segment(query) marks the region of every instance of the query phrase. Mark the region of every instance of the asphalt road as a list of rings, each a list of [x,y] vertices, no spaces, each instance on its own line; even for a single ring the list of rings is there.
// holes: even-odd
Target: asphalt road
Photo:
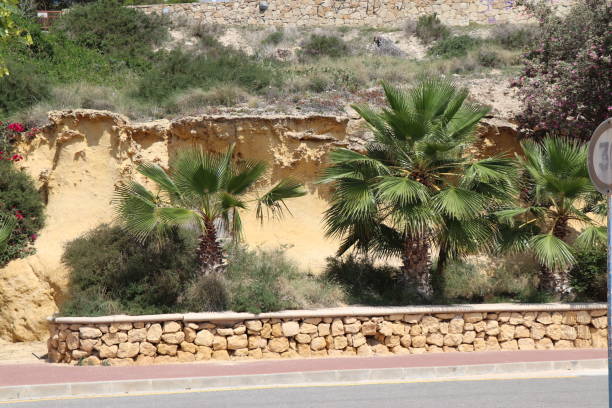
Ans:
[[[0,403],[0,408],[171,408],[191,407],[195,408],[214,407],[251,408],[294,407],[364,407],[389,408],[393,407],[412,408],[477,408],[481,407],[502,408],[602,408],[607,406],[607,377],[600,375],[565,378],[537,378],[466,381],[422,382],[354,385],[313,386],[241,390],[148,394],[150,395],[48,400],[4,404]]]

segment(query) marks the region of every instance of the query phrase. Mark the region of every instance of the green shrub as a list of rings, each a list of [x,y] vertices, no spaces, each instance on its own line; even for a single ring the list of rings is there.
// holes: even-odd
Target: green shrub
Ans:
[[[433,45],[427,52],[431,55],[446,58],[466,56],[468,51],[476,47],[480,42],[479,40],[468,35],[459,35],[457,36],[451,36],[440,40]]]
[[[53,31],[65,33],[68,37],[84,47],[97,50],[106,54],[122,58],[129,64],[138,63],[138,57],[145,56],[151,52],[152,47],[160,44],[168,35],[169,19],[156,14],[147,14],[137,9],[123,7],[119,0],[100,0],[95,2],[74,6],[53,24]]]
[[[181,306],[183,310],[193,312],[216,311],[221,311],[228,310],[230,304],[229,295],[227,288],[227,282],[223,277],[213,276],[197,276],[188,286],[184,298],[181,302]]]
[[[227,252],[227,269],[223,274],[204,276],[198,274],[195,252],[196,238],[178,231],[165,242],[140,244],[118,227],[101,225],[88,233],[68,243],[62,259],[71,269],[68,299],[61,307],[61,315],[141,314],[179,312],[196,312],[229,310],[255,312],[268,312],[282,309],[335,306],[344,303],[344,293],[338,285],[323,278],[310,275],[300,270],[295,263],[286,257],[283,250],[249,250],[243,247],[229,248]]]
[[[272,250],[249,250],[242,247],[238,247],[231,250],[228,256],[229,260],[226,276],[228,291],[230,295],[230,307],[232,311],[258,313],[286,309],[335,306],[343,302],[343,291],[327,279],[310,275],[300,270],[296,264],[287,257],[282,249]]]
[[[11,260],[32,254],[34,251],[31,245],[36,239],[36,234],[44,224],[44,205],[40,195],[36,189],[32,180],[25,172],[19,170],[15,167],[13,158],[15,154],[8,143],[8,137],[11,133],[4,124],[0,132],[0,219],[16,219],[17,224],[10,236],[6,246],[0,250],[0,268]]]
[[[495,51],[491,51],[482,49],[478,50],[477,57],[478,63],[482,66],[490,68],[501,67],[503,64],[498,55]]]
[[[71,269],[69,289],[69,299],[61,306],[61,313],[65,315],[94,315],[118,313],[137,314],[175,312],[179,306],[179,298],[183,293],[186,282],[192,279],[196,270],[195,247],[196,243],[193,238],[179,232],[172,235],[168,241],[161,244],[152,243],[140,244],[120,228],[107,225],[101,225],[88,233],[70,242],[66,246],[62,259]],[[83,301],[87,299],[96,299],[91,301]]]
[[[284,32],[281,28],[281,30],[278,30],[271,33],[263,39],[262,44],[267,45],[267,44],[276,45],[280,44],[284,38]]]
[[[324,277],[330,281],[339,283],[347,293],[347,301],[351,304],[380,305],[395,305],[418,304],[423,301],[416,291],[403,291],[402,285],[398,284],[397,279],[399,272],[398,268],[384,265],[380,266],[376,265],[369,259],[359,258],[353,255],[342,258],[328,258]]]
[[[0,117],[5,117],[18,110],[34,104],[48,97],[50,91],[48,82],[43,75],[38,72],[33,65],[8,59],[8,67],[10,74],[0,78]]]
[[[576,263],[570,272],[570,281],[578,300],[583,301],[600,301],[605,302],[607,298],[607,252],[605,248],[594,247],[594,248],[579,250],[575,255],[576,259]]]
[[[439,19],[436,13],[428,15],[420,16],[417,21],[415,29],[415,34],[423,43],[428,44],[432,42],[442,40],[446,38],[450,35],[450,31],[448,27],[443,24]],[[407,29],[411,29],[410,25]]]
[[[197,111],[200,108],[207,106],[232,106],[241,103],[246,102],[250,95],[245,90],[238,86],[230,84],[222,84],[213,87],[207,91],[197,88],[187,90],[174,96],[168,105],[168,110],[173,113],[188,113]]]
[[[300,52],[300,55],[304,57],[319,58],[317,57],[327,56],[332,58],[336,58],[348,55],[349,51],[348,45],[339,37],[330,35],[322,35],[312,34],[307,41],[302,44]]]
[[[191,88],[199,88],[207,90],[218,84],[231,84],[240,86],[249,91],[257,91],[272,84],[276,79],[274,66],[268,61],[258,61],[241,53],[228,50],[218,55],[195,55],[176,50],[175,51],[159,53],[151,70],[144,73],[138,88],[137,96],[144,99],[151,99],[157,101],[163,101],[179,91]]]
[[[526,25],[502,24],[494,26],[491,33],[492,40],[504,47],[508,49],[513,49],[520,50],[532,45],[537,40],[538,32],[537,27]]]

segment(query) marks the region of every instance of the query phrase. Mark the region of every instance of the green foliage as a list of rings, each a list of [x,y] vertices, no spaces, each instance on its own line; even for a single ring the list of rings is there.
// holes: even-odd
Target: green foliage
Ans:
[[[196,55],[178,50],[168,52],[161,52],[157,54],[152,68],[143,74],[137,93],[138,98],[163,101],[176,92],[190,88],[199,88],[206,90],[221,84],[232,84],[250,91],[258,91],[276,82],[277,74],[273,63],[269,61],[258,61],[241,53],[229,50],[223,51],[215,55],[204,54]]]
[[[413,89],[401,90],[383,83],[388,107],[380,112],[366,106],[353,106],[374,133],[374,140],[366,146],[367,152],[363,154],[346,149],[339,149],[330,154],[330,165],[325,171],[321,182],[334,184],[331,206],[325,213],[326,234],[343,240],[339,250],[340,254],[352,248],[384,257],[394,255],[405,256],[412,241],[430,242],[432,247],[438,247],[438,270],[435,274],[441,279],[445,261],[451,258],[461,258],[468,254],[492,250],[499,238],[495,221],[489,216],[497,207],[512,201],[516,189],[513,183],[514,172],[511,160],[497,156],[473,161],[464,152],[471,142],[477,124],[489,110],[467,102],[468,92],[442,79],[421,80]],[[414,270],[423,271],[426,266],[414,263],[406,256],[403,268],[406,274],[415,274]],[[424,247],[426,253],[418,255],[418,259],[429,259],[430,252]]]
[[[371,259],[355,257],[354,253],[342,258],[329,257],[327,263],[325,271],[325,278],[341,285],[345,290],[349,304],[357,304],[378,306],[389,305],[406,305],[423,303],[422,299],[415,290],[406,287],[398,283],[398,278],[401,274],[398,268],[382,265],[375,265]]]
[[[568,238],[569,231],[568,222],[575,222],[587,227],[578,238],[578,242],[588,238],[591,244],[601,235],[596,233],[598,228],[581,207],[596,193],[588,175],[587,164],[587,146],[572,140],[558,137],[547,137],[539,143],[534,141],[523,141],[521,145],[526,157],[517,157],[517,164],[523,173],[523,207],[502,210],[497,213],[502,221],[511,223],[504,244],[508,249],[518,251],[532,250],[542,265],[551,269],[562,269],[572,266],[575,261]]]
[[[141,314],[183,312],[220,311],[225,310],[257,312],[267,312],[283,309],[334,306],[344,302],[344,294],[338,285],[323,278],[307,274],[286,257],[283,250],[249,250],[243,247],[233,247],[229,249],[227,272],[224,276],[198,274],[194,249],[197,244],[193,234],[175,231],[159,244],[148,243],[140,244],[119,227],[102,225],[66,245],[63,261],[71,268],[68,300],[61,306],[61,315]]]
[[[30,44],[32,41],[31,37],[26,28],[21,24],[22,20],[20,18],[22,13],[18,7],[20,1],[16,0],[3,0],[0,4],[0,47],[10,46],[14,43]],[[9,74],[9,70],[6,65],[5,55],[0,52],[0,77],[2,77]]]
[[[446,58],[466,56],[469,51],[477,46],[480,42],[479,40],[468,35],[458,35],[456,36],[452,36],[446,37],[436,42],[427,52],[431,55]]]
[[[522,25],[506,24],[498,24],[494,26],[491,35],[493,41],[496,42],[505,48],[510,49],[522,50],[534,44],[538,36],[538,30],[535,26],[520,24]]]
[[[123,7],[118,0],[100,0],[95,2],[74,6],[57,21],[53,25],[53,31],[64,33],[78,44],[90,49],[94,49],[106,54],[124,59],[128,64],[132,64],[133,58],[137,64],[139,58],[151,52],[151,48],[167,38],[169,21],[165,17],[155,14],[148,14],[136,9]]]
[[[284,38],[284,31],[281,29],[275,31],[271,33],[263,39],[262,43],[265,44],[277,45],[281,43]]]
[[[44,224],[44,206],[39,193],[35,188],[32,179],[24,172],[17,169],[11,160],[6,160],[11,157],[10,147],[4,141],[4,135],[0,132],[0,149],[2,153],[0,157],[0,220],[9,224],[12,231],[0,252],[0,268],[11,260],[23,257],[33,253],[33,249],[31,245],[36,238],[36,234]]]
[[[415,33],[418,38],[426,44],[436,41],[442,40],[446,38],[450,35],[450,29],[441,22],[436,13],[432,13],[434,14],[420,16],[416,23]]]
[[[243,247],[235,247],[230,251],[228,268],[226,277],[230,296],[230,310],[257,313],[306,307],[321,307],[334,306],[343,301],[343,292],[337,285],[324,277],[319,277],[308,274],[298,268],[294,262],[289,260],[282,249],[270,250],[249,250]]]
[[[340,258],[328,258],[324,277],[342,286],[346,294],[346,301],[350,304],[393,306],[430,303],[439,304],[500,302],[526,302],[543,303],[551,300],[537,289],[537,274],[535,270],[530,270],[524,265],[512,267],[512,260],[504,260],[494,266],[477,264],[458,260],[450,261],[446,267],[446,273],[444,295],[429,300],[423,298],[411,287],[406,288],[397,280],[401,273],[399,268],[381,264],[376,264],[370,259],[350,255]]]
[[[5,117],[18,110],[34,104],[48,97],[50,91],[48,81],[36,70],[34,66],[9,59],[7,66],[11,74],[0,77],[0,117]]]
[[[324,35],[312,34],[307,41],[303,43],[299,54],[303,57],[319,58],[320,57],[327,56],[333,58],[338,58],[349,54],[349,47],[340,37],[331,35]]]
[[[607,0],[581,0],[574,3],[571,9],[564,13],[555,13],[546,2],[528,3],[528,9],[539,21],[538,39],[531,44],[523,58],[524,67],[515,82],[524,106],[518,117],[521,132],[529,136],[543,137],[550,132],[556,132],[568,137],[588,140],[597,126],[610,115],[612,80],[612,37],[610,33],[610,21],[612,21],[612,8]]]
[[[121,313],[136,314],[163,313],[177,310],[180,297],[183,293],[184,282],[192,279],[196,272],[195,239],[187,234],[176,232],[167,235],[168,239],[160,243],[139,243],[120,228],[102,225],[66,245],[62,259],[71,269],[68,300],[62,304],[61,313],[65,315],[99,315]]]
[[[607,252],[604,246],[596,246],[591,248],[578,250],[575,254],[576,261],[570,272],[570,281],[576,295],[576,300],[581,301],[594,301],[605,302],[607,298]]]
[[[495,51],[480,49],[477,55],[478,61],[480,65],[485,67],[492,68],[498,67],[503,65],[503,63],[500,59],[498,55]]]

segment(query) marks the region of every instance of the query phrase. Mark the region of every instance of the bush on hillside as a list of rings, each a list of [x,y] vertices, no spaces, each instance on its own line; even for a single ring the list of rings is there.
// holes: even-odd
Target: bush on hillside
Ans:
[[[138,57],[149,54],[154,46],[158,45],[167,38],[169,21],[166,17],[155,14],[147,14],[137,9],[123,7],[120,1],[116,0],[97,0],[99,1],[73,6],[68,13],[64,13],[53,25],[53,31],[65,33],[68,37],[84,47],[98,50],[103,53],[121,58],[131,65],[138,61]]]
[[[444,58],[461,57],[467,55],[467,52],[479,45],[480,41],[477,39],[468,35],[458,35],[456,36],[451,36],[438,41],[428,50],[428,54]]]
[[[144,314],[154,313],[214,311],[227,310],[257,312],[268,312],[282,309],[333,306],[343,303],[344,295],[339,286],[322,278],[310,275],[300,270],[295,263],[287,258],[282,250],[250,250],[240,247],[227,249],[227,270],[219,275],[202,276],[198,274],[195,253],[196,238],[184,232],[176,232],[165,242],[140,244],[119,227],[102,225],[88,233],[68,243],[62,259],[71,269],[68,299],[61,307],[61,315]]]
[[[69,299],[62,305],[61,313],[67,315],[98,315],[119,313],[138,314],[173,312],[177,310],[186,282],[193,279],[197,267],[195,256],[195,239],[179,232],[172,235],[163,244],[149,243],[141,244],[117,226],[101,225],[84,235],[71,241],[66,245],[62,260],[71,270],[69,286]]]
[[[403,291],[403,285],[399,285],[397,279],[399,272],[398,268],[384,265],[377,265],[370,259],[350,255],[343,258],[331,257],[327,259],[327,264],[324,277],[331,281],[337,282],[344,287],[347,295],[347,301],[351,304],[380,305],[401,305],[418,304],[425,300],[418,295],[416,290]]]
[[[612,18],[612,10],[606,0],[579,0],[567,14],[559,15],[555,13],[544,3],[527,6],[539,21],[539,32],[538,41],[531,47],[524,57],[525,66],[515,83],[523,102],[523,109],[518,117],[522,133],[529,136],[543,136],[547,133],[553,131],[572,137],[588,140],[598,124],[609,116],[612,103],[610,91],[612,87],[612,37],[610,33],[610,22]]]
[[[0,268],[11,260],[24,257],[34,252],[32,245],[44,223],[44,205],[38,192],[31,178],[24,172],[15,168],[15,163],[22,159],[20,155],[12,151],[9,139],[14,135],[15,131],[8,128],[22,130],[22,124],[0,124],[0,167],[0,219],[16,219],[16,226],[10,235],[7,245],[0,252]]]
[[[512,49],[521,50],[533,45],[537,41],[538,35],[538,28],[531,25],[498,24],[498,25],[493,26],[491,33],[491,37],[493,41],[508,49]]]
[[[312,34],[301,46],[300,55],[303,57],[307,57],[316,58],[325,56],[333,58],[338,58],[349,54],[349,47],[340,37],[332,35],[324,35]]]
[[[283,249],[267,250],[250,250],[243,247],[238,247],[231,250],[228,255],[228,266],[226,277],[231,309],[238,312],[242,311],[256,313],[286,309],[325,307],[338,306],[344,302],[344,294],[341,288],[331,280],[309,274],[299,268],[296,263],[288,258]]]
[[[507,302],[519,301],[528,302],[548,302],[550,298],[537,291],[537,273],[523,268],[512,268],[504,263],[492,273],[488,274],[483,273],[483,266],[463,261],[451,261],[445,269],[444,296],[433,299],[433,302],[443,304],[460,303]],[[386,265],[376,265],[371,260],[351,255],[341,258],[328,258],[324,278],[342,285],[346,293],[347,301],[351,304],[378,305],[399,305],[422,304],[432,301],[420,297],[416,290],[405,290],[396,280],[400,272],[398,268]]]
[[[607,252],[605,248],[595,247],[577,251],[575,255],[576,259],[576,263],[572,268],[570,272],[570,281],[578,301],[596,301],[605,302],[607,298]]]
[[[432,13],[434,14],[420,16],[416,23],[415,34],[423,43],[428,44],[433,42],[442,40],[450,36],[450,29],[440,21],[436,13]]]
[[[262,44],[267,45],[267,44],[276,45],[280,44],[283,41],[284,37],[284,31],[281,29],[274,31],[269,34],[262,40]]]
[[[199,88],[207,90],[218,84],[232,84],[243,88],[249,91],[257,91],[272,84],[277,78],[274,67],[269,62],[256,60],[245,55],[228,49],[217,55],[195,55],[176,50],[169,52],[160,52],[156,57],[152,69],[144,73],[138,88],[137,96],[144,99],[152,99],[156,101],[163,101],[179,91],[191,88]]]
[[[10,74],[0,77],[0,117],[7,117],[12,113],[18,110],[32,105],[48,97],[50,92],[49,83],[32,65],[9,59],[8,62],[8,67]]]

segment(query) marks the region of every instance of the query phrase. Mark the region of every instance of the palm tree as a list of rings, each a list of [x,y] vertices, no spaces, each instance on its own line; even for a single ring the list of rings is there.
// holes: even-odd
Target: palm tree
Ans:
[[[0,217],[0,250],[3,250],[5,248],[10,236],[16,225],[16,221],[17,221],[15,217],[8,217],[4,218]]]
[[[405,285],[414,283],[421,294],[429,297],[433,292],[431,275],[432,251],[437,249],[437,265],[433,278],[436,292],[441,295],[444,267],[449,259],[494,248],[498,233],[495,219],[490,214],[513,199],[516,190],[513,183],[515,171],[510,159],[497,156],[474,161],[466,149],[471,145],[477,124],[487,113],[489,109],[467,102],[468,92],[443,79],[427,79],[420,82],[412,89],[406,92],[383,83],[384,90],[389,107],[379,112],[365,106],[353,106],[373,132],[374,138],[367,146],[365,155],[341,148],[330,154],[330,166],[326,170],[321,182],[332,183],[335,187],[330,208],[325,213],[327,235],[343,238],[338,254],[353,248],[385,257],[399,254],[403,263],[400,281]]]
[[[202,275],[219,270],[223,262],[223,253],[219,241],[219,228],[227,232],[235,241],[241,238],[242,229],[241,210],[246,210],[249,203],[256,202],[258,218],[263,219],[265,209],[271,216],[282,215],[286,199],[305,195],[302,185],[294,180],[284,178],[263,195],[255,195],[254,186],[261,181],[268,167],[263,161],[245,161],[237,164],[232,161],[234,144],[223,155],[206,153],[199,149],[192,149],[180,152],[168,171],[153,163],[145,163],[138,166],[137,171],[156,185],[156,193],[151,192],[140,183],[132,181],[118,188],[115,199],[116,213],[121,224],[137,239],[143,241],[149,238],[163,239],[168,232],[177,227],[195,229],[199,235],[197,255]]]
[[[587,166],[587,146],[568,139],[550,136],[539,142],[528,140],[521,143],[525,157],[517,156],[517,163],[522,173],[522,188],[521,199],[523,206],[518,208],[508,208],[497,213],[501,220],[509,224],[504,233],[503,248],[513,251],[532,251],[540,265],[540,289],[562,296],[569,294],[570,290],[568,271],[575,261],[570,236],[570,220],[584,228],[573,244],[582,245],[592,245],[606,239],[606,228],[596,224],[587,214],[589,204],[601,197],[595,190],[589,178]]]

